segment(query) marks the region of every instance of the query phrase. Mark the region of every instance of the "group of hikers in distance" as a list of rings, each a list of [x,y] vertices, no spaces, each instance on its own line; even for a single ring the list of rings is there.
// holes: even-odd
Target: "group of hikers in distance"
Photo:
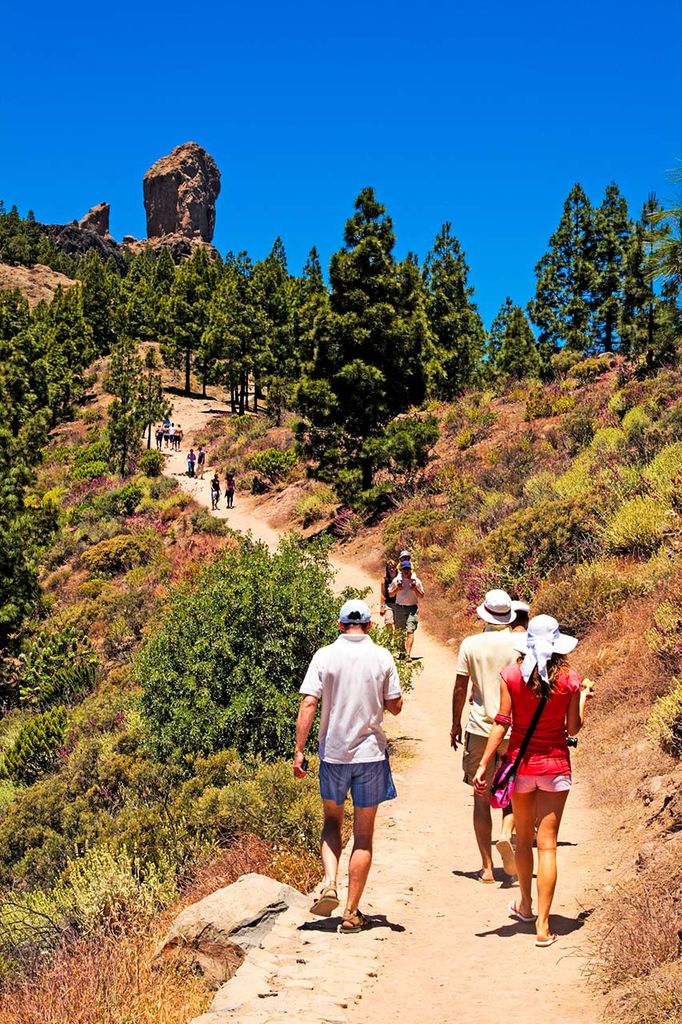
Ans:
[[[558,940],[548,920],[557,880],[556,854],[559,826],[572,781],[569,745],[581,728],[593,684],[579,676],[566,659],[579,641],[561,632],[557,620],[547,615],[530,616],[529,604],[513,600],[505,590],[490,590],[476,610],[482,628],[463,639],[459,647],[452,698],[451,747],[463,747],[464,782],[473,788],[473,830],[483,866],[475,876],[482,884],[494,884],[491,807],[502,807],[502,831],[496,844],[508,885],[518,880],[520,896],[508,904],[508,916],[525,924],[535,923],[535,945],[546,948]],[[403,700],[397,666],[391,653],[371,639],[372,611],[364,601],[355,599],[344,602],[338,620],[340,637],[314,654],[300,689],[293,768],[296,779],[309,774],[305,749],[319,702],[319,785],[323,808],[321,851],[324,879],[310,912],[329,917],[339,906],[337,882],[345,802],[350,791],[353,802],[353,846],[349,864],[347,897],[338,931],[343,934],[358,932],[373,923],[359,908],[371,865],[374,825],[379,804],[397,797],[382,723],[384,713],[401,714]],[[397,560],[388,560],[381,584],[381,611],[385,625],[404,633],[405,656],[410,659],[424,588],[413,569],[409,551],[403,550]],[[533,844],[537,846],[537,913],[532,909]],[[461,722],[468,702],[469,712],[465,726]]]
[[[183,435],[181,426],[173,424],[166,416],[162,423],[158,424],[155,430],[156,449],[161,452],[164,448],[180,452]],[[204,446],[200,444],[197,452],[191,446],[187,454],[186,461],[187,465],[186,476],[193,478],[203,479],[206,467],[206,452]],[[226,471],[224,496],[226,500],[226,508],[233,508],[236,488],[236,477],[234,471]],[[217,469],[210,482],[211,502],[211,511],[218,511],[221,495],[221,485]]]

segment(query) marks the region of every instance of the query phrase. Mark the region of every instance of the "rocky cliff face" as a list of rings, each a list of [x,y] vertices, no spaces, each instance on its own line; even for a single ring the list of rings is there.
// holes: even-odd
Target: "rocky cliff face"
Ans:
[[[157,161],[146,173],[143,180],[144,202],[147,218],[147,236],[151,239],[172,235],[211,242],[215,224],[215,202],[220,191],[220,173],[214,160],[196,143],[190,142],[177,147],[171,153]]]
[[[87,230],[92,231],[102,237],[109,237],[109,229],[110,205],[103,202],[93,206],[83,218],[78,223],[78,227],[82,230]]]

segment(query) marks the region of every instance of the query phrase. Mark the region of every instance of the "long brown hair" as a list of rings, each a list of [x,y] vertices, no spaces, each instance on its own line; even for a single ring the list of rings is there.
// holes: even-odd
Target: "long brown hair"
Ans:
[[[536,666],[528,680],[527,685],[531,687],[538,698],[550,699],[556,686],[557,679],[560,672],[568,668],[568,659],[563,655],[553,654],[547,666],[548,683],[540,677]],[[519,660],[519,665],[523,662],[522,656]]]

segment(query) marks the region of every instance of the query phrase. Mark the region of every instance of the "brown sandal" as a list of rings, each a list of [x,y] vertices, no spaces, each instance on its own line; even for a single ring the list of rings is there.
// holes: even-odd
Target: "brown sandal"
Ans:
[[[344,913],[342,924],[338,927],[337,932],[344,934],[348,934],[358,932],[366,928],[368,924],[367,920],[360,910],[358,910],[352,914]]]
[[[335,887],[331,886],[322,889],[320,895],[311,908],[310,913],[318,916],[329,917],[333,911],[339,906],[339,900]]]

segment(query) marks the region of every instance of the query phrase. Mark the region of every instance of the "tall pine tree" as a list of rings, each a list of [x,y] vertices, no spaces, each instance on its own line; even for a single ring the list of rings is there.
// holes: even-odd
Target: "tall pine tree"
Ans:
[[[451,399],[479,380],[486,338],[484,327],[473,299],[474,289],[468,283],[469,269],[460,244],[451,232],[451,224],[446,222],[436,237],[433,248],[426,257],[423,274],[426,293],[426,310],[434,347],[433,358],[430,363],[430,391],[442,399]]]
[[[593,289],[593,333],[595,346],[609,353],[618,347],[618,332],[623,313],[625,268],[631,233],[631,223],[628,216],[627,204],[615,183],[611,183],[606,189],[602,205],[595,211],[593,237],[593,255],[596,274]]]
[[[593,348],[591,326],[596,274],[594,262],[593,213],[589,200],[580,185],[576,184],[567,197],[559,224],[549,242],[549,249],[536,266],[537,285],[535,297],[529,304],[528,311],[531,319],[540,329],[539,344],[542,363],[548,363],[551,355],[564,345],[573,351],[586,352]]]

